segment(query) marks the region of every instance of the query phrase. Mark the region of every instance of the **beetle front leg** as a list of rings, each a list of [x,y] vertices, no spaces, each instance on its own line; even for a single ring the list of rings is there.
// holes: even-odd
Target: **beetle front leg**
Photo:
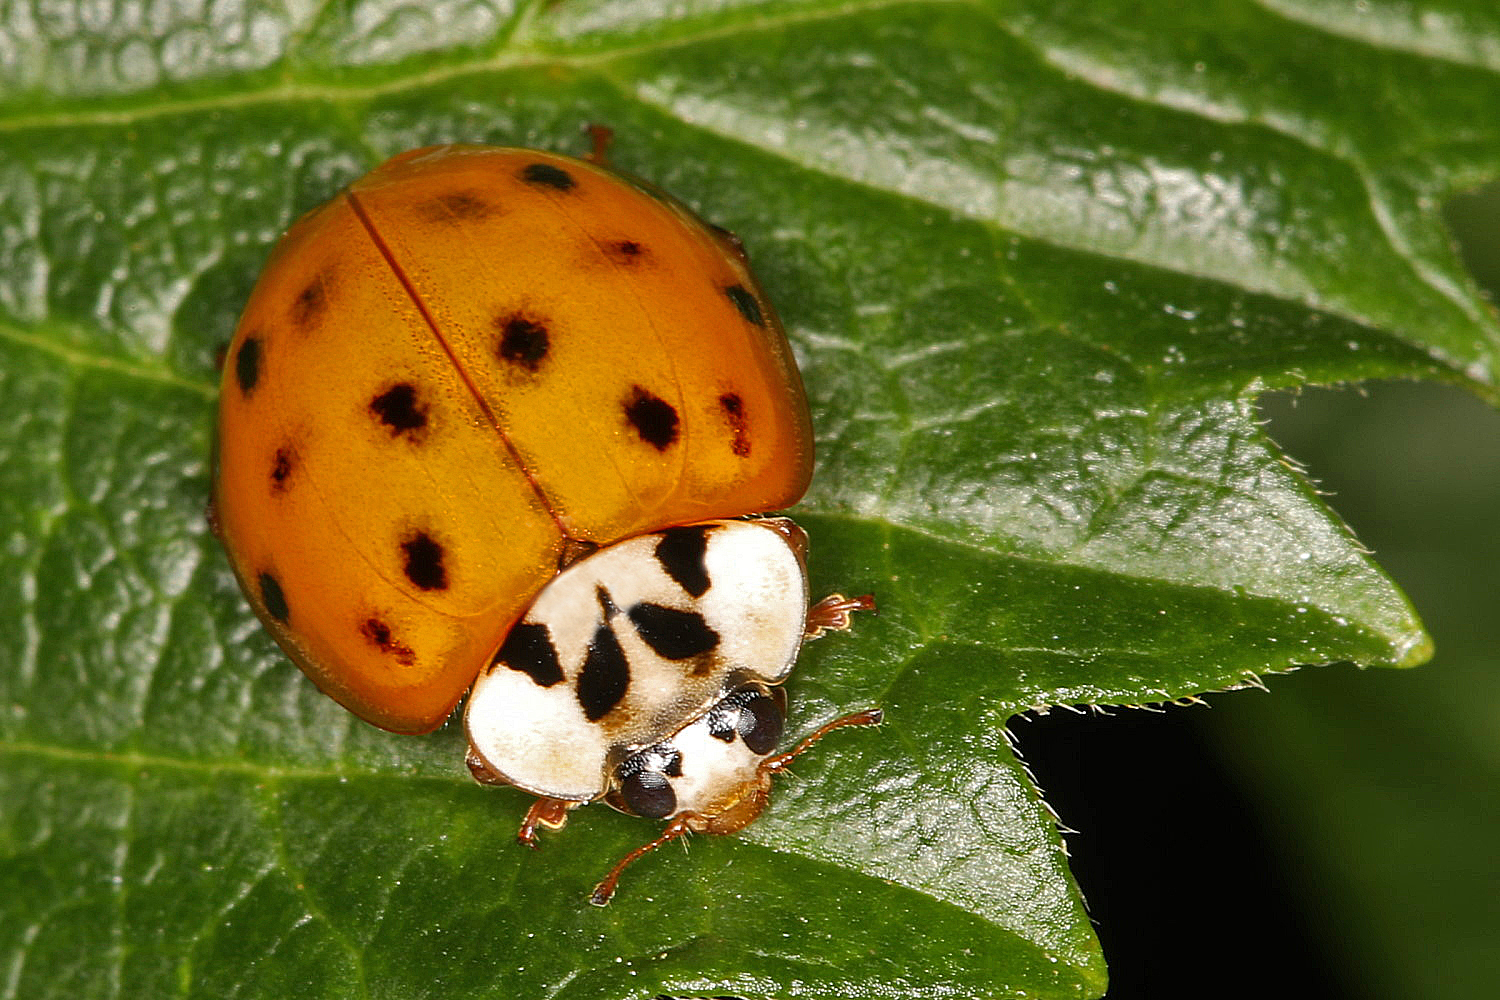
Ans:
[[[853,612],[862,610],[874,612],[876,608],[874,596],[867,594],[851,598],[835,593],[819,601],[808,609],[804,630],[804,639],[816,639],[828,631],[845,631],[851,627],[851,616]]]
[[[539,825],[551,830],[560,830],[567,822],[569,811],[581,804],[576,801],[539,797],[531,805],[517,834],[518,843],[536,850],[540,845],[535,831]]]

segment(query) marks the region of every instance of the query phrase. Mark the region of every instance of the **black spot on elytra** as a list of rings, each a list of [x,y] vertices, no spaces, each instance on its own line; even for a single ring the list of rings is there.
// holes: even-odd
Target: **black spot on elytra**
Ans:
[[[303,331],[318,321],[328,305],[330,280],[329,272],[323,271],[314,276],[293,301],[290,312],[293,325]]]
[[[242,393],[248,395],[256,386],[260,377],[262,352],[260,339],[256,336],[249,336],[244,339],[236,353],[235,366],[237,381]]]
[[[427,407],[419,403],[415,386],[409,383],[399,383],[374,398],[369,405],[370,412],[383,423],[393,435],[405,434],[412,435],[427,424]]]
[[[754,296],[740,284],[725,287],[724,292],[745,320],[757,326],[764,326],[764,319],[759,304]]]
[[[289,445],[282,445],[276,452],[273,458],[272,469],[270,475],[273,493],[279,493],[285,490],[289,479],[296,469],[297,465],[297,456],[295,450]]]
[[[517,314],[497,318],[494,323],[500,332],[498,352],[501,359],[533,373],[537,372],[548,354],[550,346],[549,332],[544,324],[534,319]]]
[[[584,662],[576,681],[576,697],[588,721],[596,721],[611,711],[624,698],[630,679],[628,661],[612,630],[607,624],[598,626],[588,647]]]
[[[477,191],[456,191],[438,195],[422,205],[420,211],[423,216],[434,221],[443,222],[453,222],[463,220],[477,220],[490,216],[496,208]]]
[[[284,624],[289,622],[289,608],[283,590],[275,576],[268,572],[262,572],[258,581],[262,604],[270,615],[278,621]]]
[[[742,398],[736,393],[726,393],[719,396],[719,404],[732,433],[731,451],[737,456],[743,458],[749,456],[751,449],[748,433],[748,423]]]
[[[570,173],[554,165],[545,163],[532,163],[523,168],[520,175],[522,180],[531,185],[551,188],[560,191],[568,191],[575,188],[576,182]]]
[[[669,529],[663,533],[653,553],[665,572],[689,594],[695,598],[703,596],[711,585],[705,562],[709,526],[692,525]]]
[[[644,263],[648,256],[648,252],[644,246],[638,242],[631,240],[621,240],[606,244],[605,249],[606,255],[614,262],[625,265],[634,265]]]
[[[361,635],[383,653],[390,656],[402,664],[409,666],[415,662],[415,655],[412,649],[395,638],[389,625],[377,617],[370,617],[361,624],[359,630]]]
[[[404,555],[404,571],[407,578],[415,585],[424,590],[443,590],[448,586],[444,562],[444,548],[425,532],[417,532],[400,544]]]
[[[547,625],[522,622],[513,627],[492,661],[492,667],[501,663],[512,669],[525,673],[536,683],[543,687],[550,687],[565,679]]]
[[[634,386],[624,406],[626,419],[642,440],[663,452],[677,440],[679,419],[676,410],[663,400],[639,386]]]
[[[711,651],[720,644],[720,635],[709,626],[701,614],[644,602],[632,606],[627,615],[640,636],[652,650],[665,659],[675,661],[686,660]]]

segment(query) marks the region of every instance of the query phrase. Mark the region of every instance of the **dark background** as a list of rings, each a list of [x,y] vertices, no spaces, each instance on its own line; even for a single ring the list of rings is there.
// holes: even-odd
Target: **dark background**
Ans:
[[[1061,710],[1013,721],[1009,728],[1065,826],[1072,862],[1109,961],[1112,999],[1245,996],[1446,1000],[1500,995],[1500,597],[1500,413],[1458,388],[1413,383],[1384,383],[1365,387],[1272,394],[1261,401],[1268,431],[1329,495],[1329,501],[1410,597],[1437,644],[1434,660],[1415,671],[1358,671],[1345,663],[1267,679],[1270,690],[1210,695],[1205,706],[1082,714]],[[1454,200],[1448,216],[1464,257],[1493,302],[1500,284],[1500,190],[1500,186]]]

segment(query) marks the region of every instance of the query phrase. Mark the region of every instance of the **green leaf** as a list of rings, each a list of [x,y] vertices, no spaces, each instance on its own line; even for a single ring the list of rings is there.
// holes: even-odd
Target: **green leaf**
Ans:
[[[1184,12],[1126,3],[534,2],[110,5],[13,6],[0,29],[0,375],[11,416],[0,431],[0,529],[11,570],[0,579],[0,734],[0,980],[11,995],[519,995],[647,997],[659,994],[1099,996],[1106,973],[1049,813],[1004,736],[1007,718],[1035,706],[1170,701],[1306,663],[1417,664],[1429,643],[1406,600],[1259,429],[1252,401],[1265,388],[1403,375],[1460,383],[1495,401],[1497,324],[1452,252],[1436,206],[1499,167],[1494,11],[1477,0],[1369,5],[1215,2]],[[655,830],[602,808],[584,810],[534,855],[513,844],[524,796],[469,783],[457,723],[427,738],[394,738],[356,722],[313,690],[258,628],[203,522],[217,361],[269,246],[291,221],[391,153],[454,139],[581,151],[587,121],[615,128],[614,160],[741,234],[788,326],[815,406],[820,468],[799,516],[812,533],[814,587],[878,594],[882,614],[810,647],[790,685],[795,734],[845,710],[884,705],[885,727],[832,735],[778,786],[770,813],[737,838],[701,838],[636,864],[607,911],[583,900],[608,865]]]
[[[1272,430],[1342,498],[1341,506],[1429,613],[1439,652],[1428,671],[1383,673],[1353,682],[1344,670],[1307,672],[1271,684],[1272,694],[1220,700],[1204,718],[1244,770],[1243,784],[1265,804],[1256,814],[1277,843],[1287,877],[1307,887],[1295,899],[1354,995],[1376,999],[1464,1000],[1487,993],[1500,974],[1500,913],[1493,904],[1500,854],[1494,831],[1500,820],[1500,742],[1495,739],[1500,703],[1500,622],[1493,613],[1500,586],[1500,539],[1491,528],[1500,499],[1500,414],[1469,398],[1428,385],[1386,383],[1366,393],[1304,392],[1296,400],[1266,400]]]

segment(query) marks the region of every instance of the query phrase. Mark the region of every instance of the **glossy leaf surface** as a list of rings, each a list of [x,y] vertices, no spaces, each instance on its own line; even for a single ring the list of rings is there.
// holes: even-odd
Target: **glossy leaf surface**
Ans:
[[[1366,4],[1213,2],[1186,13],[1133,3],[497,2],[149,5],[16,5],[0,41],[0,368],[11,417],[0,431],[0,522],[9,572],[0,579],[0,785],[0,966],[10,995],[600,996],[1101,995],[1106,973],[1049,813],[1004,738],[1013,713],[1051,704],[1136,704],[1196,695],[1299,664],[1411,665],[1426,657],[1427,640],[1408,602],[1259,429],[1252,401],[1265,388],[1390,376],[1440,378],[1495,399],[1497,326],[1450,249],[1436,206],[1448,192],[1500,169],[1495,11],[1484,3]],[[587,121],[615,128],[614,160],[740,234],[787,325],[813,401],[820,465],[799,517],[812,534],[814,589],[877,593],[882,614],[810,648],[790,684],[794,733],[845,710],[884,705],[885,727],[834,735],[780,784],[771,812],[742,835],[662,852],[633,868],[608,911],[583,902],[608,863],[652,834],[652,825],[592,807],[532,855],[513,844],[523,797],[470,784],[456,726],[413,740],[371,731],[319,696],[259,630],[204,523],[216,362],[267,250],[288,224],[391,153],[441,140],[483,141],[579,151]]]

